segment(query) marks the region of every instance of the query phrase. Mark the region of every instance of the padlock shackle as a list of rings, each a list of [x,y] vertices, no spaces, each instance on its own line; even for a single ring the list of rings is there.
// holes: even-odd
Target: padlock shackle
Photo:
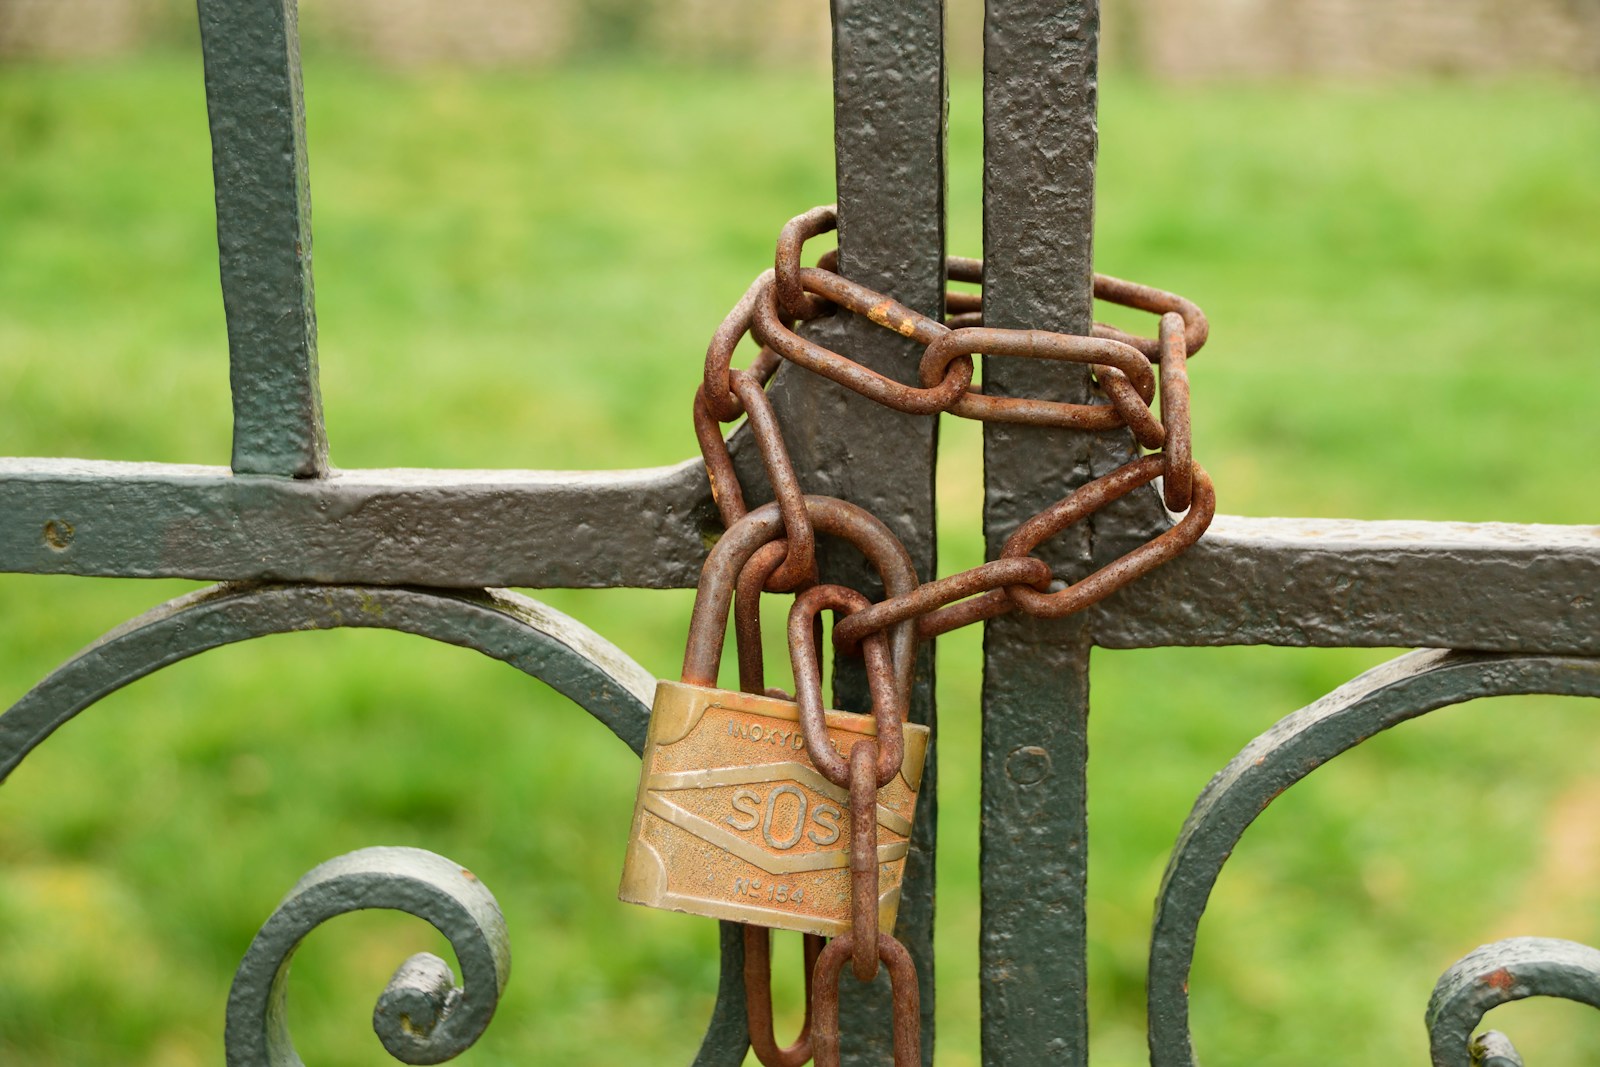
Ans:
[[[702,570],[690,625],[681,679],[690,684],[715,687],[733,595],[739,573],[758,549],[782,535],[784,528],[777,503],[770,503],[753,510],[731,526],[712,549]],[[877,570],[889,598],[910,594],[919,583],[910,555],[890,529],[867,510],[838,498],[808,494],[803,500],[814,530],[845,539],[857,548]],[[915,651],[915,620],[907,620],[888,630],[899,691],[909,694]]]
[[[765,545],[756,551],[741,572],[736,584],[733,615],[740,690],[749,693],[766,693],[764,653],[762,642],[760,605],[768,583],[788,557],[788,539],[780,538]]]

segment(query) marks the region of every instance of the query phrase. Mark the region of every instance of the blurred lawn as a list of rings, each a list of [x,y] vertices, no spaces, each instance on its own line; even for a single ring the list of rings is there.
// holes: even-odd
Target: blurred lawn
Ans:
[[[0,1063],[71,1067],[218,1063],[227,982],[254,930],[298,875],[330,856],[376,842],[430,847],[472,867],[499,896],[514,936],[514,976],[495,1023],[464,1064],[688,1062],[715,984],[713,924],[613,902],[637,764],[603,729],[519,674],[461,651],[384,633],[281,636],[177,665],[114,696],[40,750],[0,793]],[[1230,512],[1590,523],[1600,400],[1600,99],[1563,85],[1157,89],[1110,76],[1103,87],[1099,268],[1190,294],[1211,314],[1215,339],[1194,367],[1198,447]],[[335,463],[356,466],[617,467],[672,462],[694,452],[687,409],[704,340],[795,211],[832,198],[829,98],[822,75],[626,68],[530,73],[381,73],[314,56],[307,73],[324,396]],[[1198,1049],[1212,1066],[1426,1061],[1422,1009],[1441,969],[1480,942],[1519,933],[1600,942],[1600,800],[1588,706],[1508,699],[1456,710],[1374,741],[1285,796],[1262,820],[1224,876],[1204,928],[1194,987]],[[226,344],[217,287],[203,91],[197,55],[90,68],[0,69],[0,453],[225,463],[229,447]],[[1093,732],[1092,1001],[1096,1064],[1142,1061],[1142,974],[1150,906],[1166,853],[1196,792],[1250,736],[1386,655],[1370,652],[1237,649],[1098,654]],[[941,642],[940,1063],[977,1063],[977,635]],[[320,930],[297,959],[291,1012],[302,1055],[319,1065],[387,1063],[367,1029],[372,998],[396,963],[434,940],[412,920],[361,914]],[[3,576],[0,707],[101,632],[190,584]],[[538,595],[595,627],[656,673],[676,670],[689,594],[553,591]],[[951,419],[944,427],[942,558],[947,572],[979,561],[980,468],[975,427]],[[1494,1017],[1544,1067],[1600,1063],[1600,1025],[1570,1005],[1519,1005]],[[952,252],[979,250],[979,85],[958,78],[951,101]],[[780,973],[785,1004],[798,998],[793,964]]]

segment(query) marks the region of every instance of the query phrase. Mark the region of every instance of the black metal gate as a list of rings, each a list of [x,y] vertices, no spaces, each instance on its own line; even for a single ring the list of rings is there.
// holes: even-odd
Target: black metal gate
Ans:
[[[322,422],[309,251],[311,232],[294,0],[200,0],[235,418],[231,468],[48,459],[0,459],[0,568],[19,573],[204,579],[224,583],[135,618],[65,664],[0,717],[0,777],[83,708],[130,681],[204,650],[272,633],[349,626],[383,627],[477,649],[549,682],[641,749],[652,681],[619,651],[576,624],[500,587],[693,587],[717,520],[701,463],[616,474],[330,470]],[[1219,518],[1188,554],[1086,612],[1057,621],[1011,616],[990,621],[984,639],[982,987],[985,1061],[1087,1063],[1085,737],[1091,648],[1240,645],[1426,647],[1379,668],[1290,717],[1248,747],[1206,789],[1183,831],[1158,899],[1148,981],[1152,1063],[1191,1065],[1187,980],[1199,921],[1217,874],[1246,828],[1271,800],[1319,766],[1392,725],[1477,696],[1528,693],[1599,696],[1600,615],[1595,596],[1600,550],[1594,529]],[[989,0],[985,40],[984,317],[990,324],[1090,333],[1098,20],[1095,0]],[[834,5],[836,141],[842,273],[929,314],[944,306],[945,76],[941,1],[842,0]],[[430,918],[451,936],[464,968],[465,997],[451,1002],[432,962],[408,964],[385,992],[396,1013],[433,1023],[379,1028],[388,1048],[412,1062],[433,1062],[471,1044],[488,1020],[505,974],[504,931],[486,900],[453,869],[404,851],[370,849],[317,868],[269,921],[238,972],[227,1023],[230,1064],[295,1063],[281,1016],[261,1010],[300,936],[353,895]],[[919,576],[934,577],[933,424],[887,412],[814,377],[786,374],[773,385],[773,401],[789,426],[848,419],[850,439],[800,434],[791,446],[809,487],[882,515],[910,551]],[[1493,1004],[1537,993],[1600,1004],[1600,953],[1571,943],[1516,938],[1471,954],[1442,980],[1429,1013],[1435,1063],[1466,1065],[1475,1024]],[[991,559],[1017,524],[1061,494],[1138,454],[1132,438],[988,424],[984,436],[985,526]],[[1082,573],[1146,542],[1173,521],[1149,488],[1108,508],[1048,549],[1056,573]],[[932,805],[917,821],[898,932],[923,970],[923,1058],[932,1062]],[[740,941],[724,930],[722,989],[697,1064],[740,1064],[746,1051]],[[1083,366],[994,359],[984,371],[986,392],[1087,400],[1091,379]],[[846,1001],[853,1062],[888,1061],[882,985]],[[855,321],[831,327],[871,368],[903,375],[904,343]],[[933,721],[932,650],[918,658],[912,717]],[[823,572],[857,587],[874,584],[860,563],[823,553]],[[836,682],[840,706],[863,705],[865,679],[843,663]],[[754,478],[759,462],[743,430],[734,441],[735,463]],[[1486,1062],[1514,1062],[1495,1037]]]

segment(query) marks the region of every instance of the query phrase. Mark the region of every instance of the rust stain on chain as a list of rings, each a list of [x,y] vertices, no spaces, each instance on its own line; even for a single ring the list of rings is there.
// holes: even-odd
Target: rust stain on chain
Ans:
[[[898,306],[894,301],[886,300],[871,307],[867,312],[867,317],[876,324],[892,329],[903,336],[909,338],[914,337],[918,331],[918,323],[908,318],[898,316],[894,313]]]

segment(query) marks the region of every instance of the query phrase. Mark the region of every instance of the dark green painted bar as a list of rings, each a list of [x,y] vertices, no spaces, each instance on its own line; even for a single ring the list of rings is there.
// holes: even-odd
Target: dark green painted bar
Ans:
[[[1088,1059],[1085,886],[1088,853],[1085,786],[1090,638],[1083,617],[1047,621],[1012,615],[988,623],[984,637],[981,920],[980,947],[983,1059],[988,1064],[1050,1063],[1081,1067]],[[1096,130],[1098,6],[1095,0],[987,0],[984,47],[984,313],[986,326],[1090,333]],[[987,422],[984,427],[985,531],[989,559],[1021,521],[1087,479],[1092,455],[1088,434]],[[1090,383],[1086,368],[1043,361],[985,358],[984,392],[1087,402]],[[1087,531],[1079,527],[1044,545],[1055,574],[1082,574],[1091,552]]]
[[[295,0],[198,0],[214,165],[222,290],[228,330],[234,417],[232,468],[239,473],[305,478],[322,476],[328,468],[317,371],[316,332],[311,257],[310,195]]]
[[[0,570],[20,573],[242,580],[346,581],[382,585],[687,588],[695,585],[708,545],[720,529],[699,461],[656,469],[598,472],[410,470],[341,470],[319,481],[231,475],[227,468],[54,459],[0,459]],[[1117,648],[1254,644],[1338,647],[1448,647],[1577,654],[1600,654],[1600,598],[1590,594],[1600,569],[1600,527],[1221,517],[1191,551],[1085,614],[1096,645]],[[1095,559],[1104,562],[1133,546],[1109,535],[1096,538]],[[744,431],[734,436],[736,456],[747,452]]]
[[[933,316],[942,311],[945,226],[945,131],[944,0],[836,0],[832,3],[836,172],[842,273]],[[787,368],[773,395],[797,469],[808,492],[842,497],[879,515],[904,543],[924,581],[937,569],[933,492],[937,419],[896,413],[810,373]],[[923,1061],[933,1062],[933,941],[936,768],[930,752],[911,844],[896,933],[917,963],[921,996]],[[841,985],[842,1061],[849,1066],[888,1063],[891,1055],[890,1002],[886,975],[865,990],[848,974]],[[904,339],[854,316],[840,315],[812,325],[813,337],[881,373],[914,383],[917,348]],[[818,550],[824,578],[874,593],[879,584],[857,552],[824,539]],[[859,661],[842,656],[835,664],[834,707],[866,710],[870,703]],[[932,725],[934,714],[934,651],[928,646],[919,653],[911,698],[911,718]]]

